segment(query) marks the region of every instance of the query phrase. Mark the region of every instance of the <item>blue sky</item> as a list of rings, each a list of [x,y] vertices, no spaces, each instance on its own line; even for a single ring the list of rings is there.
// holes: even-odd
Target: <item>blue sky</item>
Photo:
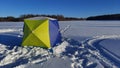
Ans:
[[[17,17],[23,14],[51,14],[49,15],[56,14],[61,14],[67,17],[85,17],[99,15],[107,14],[111,14],[120,13],[120,0],[0,0],[0,17],[3,16],[3,17],[6,16],[13,16]]]

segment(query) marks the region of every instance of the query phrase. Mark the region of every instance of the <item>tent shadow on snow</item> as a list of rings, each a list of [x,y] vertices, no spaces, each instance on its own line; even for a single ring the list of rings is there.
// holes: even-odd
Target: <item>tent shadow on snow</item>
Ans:
[[[1,35],[0,33],[0,44],[7,45],[5,46],[10,46],[10,48],[14,47],[15,46],[21,46],[22,38],[23,37],[18,37],[18,35],[9,35],[3,34]]]

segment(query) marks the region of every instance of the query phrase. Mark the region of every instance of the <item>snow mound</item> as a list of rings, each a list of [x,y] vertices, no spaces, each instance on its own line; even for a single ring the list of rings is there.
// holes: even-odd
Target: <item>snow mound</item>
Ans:
[[[99,66],[103,66],[99,64],[96,64],[99,62],[96,62],[97,60],[94,62],[91,60],[90,61],[90,57],[93,56],[87,51],[88,50],[84,48],[84,46],[76,41],[74,41],[71,39],[66,39],[66,41],[63,41],[59,46],[55,47],[51,50],[53,50],[53,52],[50,50],[45,49],[37,47],[26,47],[14,46],[14,48],[13,49],[9,49],[9,46],[8,46],[1,44],[0,48],[3,48],[1,49],[0,50],[0,67],[3,68],[1,67],[5,68],[3,67],[7,68],[7,67],[11,68],[15,67],[18,68],[20,67],[25,68],[30,64],[34,65],[35,64],[41,64],[39,65],[43,64],[44,66],[44,62],[50,61],[48,60],[56,57],[59,57],[65,60],[67,60],[66,57],[68,57],[68,58],[71,62],[69,63],[71,63],[70,67],[74,68],[79,67],[92,67],[90,66],[95,67],[98,65]],[[76,42],[76,44],[72,45],[70,45],[74,42]],[[67,65],[66,67],[68,67]]]
[[[57,56],[59,56],[63,53],[61,52],[65,52],[66,48],[69,44],[67,41],[65,41],[60,45],[58,46],[53,48],[53,53]]]
[[[5,68],[10,67],[11,67],[11,68],[22,64],[33,63],[37,63],[42,62],[48,59],[49,59],[49,52],[47,50],[37,47],[22,47],[16,46],[11,50],[7,49],[9,48],[7,47],[6,46],[1,44],[0,48],[2,48],[0,51],[1,56],[0,54],[0,61],[1,59],[0,63],[0,67],[7,67]]]

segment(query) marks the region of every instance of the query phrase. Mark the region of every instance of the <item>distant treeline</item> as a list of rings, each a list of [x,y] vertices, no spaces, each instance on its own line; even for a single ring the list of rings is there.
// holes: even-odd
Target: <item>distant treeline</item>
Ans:
[[[85,19],[87,20],[120,20],[120,14],[112,14],[108,15],[104,15],[96,16],[92,16]]]
[[[8,21],[15,22],[24,21],[24,19],[34,17],[49,17],[57,19],[60,21],[74,20],[83,20],[83,18],[79,18],[71,17],[65,17],[62,15],[38,15],[29,14],[25,15],[21,15],[20,17],[16,18],[12,16],[4,17],[0,17],[0,21],[3,22],[4,21]]]
[[[22,15],[17,18],[12,16],[4,17],[0,17],[0,22],[6,21],[4,22],[8,21],[15,22],[24,21],[24,19],[34,17],[49,17],[57,19],[60,21],[65,21],[78,20],[120,20],[120,14],[115,14],[103,15],[95,16],[91,16],[86,18],[82,18],[70,17],[65,17],[62,15],[39,15],[29,14],[25,14],[27,15]]]

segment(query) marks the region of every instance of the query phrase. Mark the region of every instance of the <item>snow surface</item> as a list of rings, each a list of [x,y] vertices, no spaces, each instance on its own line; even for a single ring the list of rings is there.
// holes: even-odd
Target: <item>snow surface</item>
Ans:
[[[120,68],[120,41],[120,21],[61,21],[60,24],[60,29],[62,33],[63,38],[63,42],[57,46],[53,48],[46,50],[48,49],[45,49],[37,47],[22,47],[21,44],[23,34],[22,30],[23,24],[23,22],[0,22],[0,68]]]

